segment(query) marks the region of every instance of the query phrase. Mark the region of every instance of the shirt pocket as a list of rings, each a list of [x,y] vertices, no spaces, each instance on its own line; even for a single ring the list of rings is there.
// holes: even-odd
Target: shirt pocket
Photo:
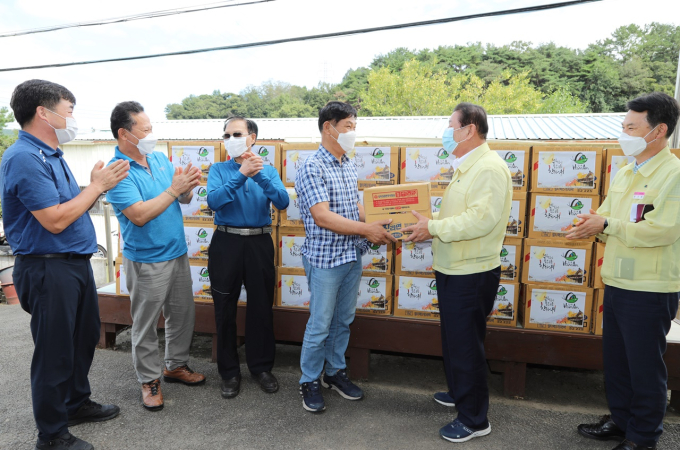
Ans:
[[[462,186],[458,182],[451,184],[445,194],[446,201],[442,201],[442,206],[439,215],[439,219],[442,219],[460,214],[467,209],[466,203],[467,187]]]
[[[632,280],[658,280],[659,276],[658,265],[662,248],[654,247],[638,247],[630,248],[623,245],[618,245],[614,257],[613,277],[616,278]]]

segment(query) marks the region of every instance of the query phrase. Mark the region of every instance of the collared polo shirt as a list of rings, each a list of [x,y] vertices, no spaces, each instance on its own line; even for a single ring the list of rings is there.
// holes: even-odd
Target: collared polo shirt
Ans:
[[[350,262],[356,261],[356,248],[360,248],[362,253],[366,252],[368,244],[366,240],[357,235],[340,235],[316,225],[309,209],[317,203],[328,202],[331,211],[353,221],[359,221],[357,174],[356,165],[344,154],[340,161],[321,145],[317,152],[308,157],[296,174],[295,187],[300,204],[300,211],[304,224],[306,236],[301,252],[308,260],[311,265],[318,268],[332,268]]]
[[[109,164],[121,159],[129,161],[130,167],[129,175],[107,193],[107,200],[111,203],[120,224],[125,245],[123,256],[132,261],[143,263],[153,263],[167,261],[177,258],[187,253],[188,249],[185,239],[182,215],[181,209],[177,200],[173,201],[160,215],[140,227],[131,222],[122,211],[136,203],[150,200],[160,195],[171,186],[175,168],[167,157],[161,152],[155,152],[145,157],[151,172],[121,152],[116,145],[115,155]]]
[[[61,253],[72,253],[83,254],[94,253],[97,249],[95,229],[88,213],[83,214],[59,234],[53,234],[43,227],[30,211],[36,211],[67,202],[80,194],[80,189],[59,148],[55,150],[28,132],[20,131],[18,140],[5,151],[2,160],[2,202],[4,229],[11,248],[15,255]]]
[[[290,199],[277,171],[273,166],[265,165],[261,171],[252,177],[247,177],[240,172],[241,165],[232,160],[215,164],[210,169],[207,182],[208,198],[208,206],[215,212],[214,223],[218,225],[247,228],[257,228],[271,225],[271,219],[270,206],[272,202],[278,210],[287,209]]]
[[[613,179],[606,198],[596,212],[608,219],[608,225],[603,234],[597,236],[606,240],[606,244],[601,274],[605,284],[627,290],[664,293],[680,292],[680,160],[673,155],[668,146],[634,171],[634,164],[629,164],[619,170]],[[646,211],[643,221],[635,222],[639,210]]]

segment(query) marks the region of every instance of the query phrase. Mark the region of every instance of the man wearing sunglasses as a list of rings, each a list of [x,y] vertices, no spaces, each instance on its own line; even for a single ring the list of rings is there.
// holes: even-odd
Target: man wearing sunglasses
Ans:
[[[275,271],[270,208],[271,203],[279,210],[288,208],[289,197],[276,169],[264,163],[261,157],[251,152],[259,129],[254,121],[235,115],[225,121],[223,138],[230,160],[212,165],[208,178],[208,205],[215,213],[214,221],[217,226],[210,245],[208,266],[214,303],[217,334],[217,358],[218,370],[222,379],[221,394],[224,398],[235,398],[240,392],[241,377],[236,338],[236,323],[237,303],[243,284],[247,292],[246,339],[246,360],[249,370],[264,392],[273,393],[279,389],[278,381],[272,373],[275,351],[272,310],[275,279]]]

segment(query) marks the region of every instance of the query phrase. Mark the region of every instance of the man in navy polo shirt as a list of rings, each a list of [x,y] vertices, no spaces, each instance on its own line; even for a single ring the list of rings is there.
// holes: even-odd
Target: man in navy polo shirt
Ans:
[[[36,448],[82,450],[93,449],[92,445],[71,435],[67,427],[84,422],[105,421],[118,415],[120,409],[114,405],[101,405],[90,400],[88,374],[100,333],[100,324],[97,291],[89,259],[97,249],[95,231],[87,211],[102,194],[127,176],[130,165],[124,161],[104,167],[104,162],[98,161],[91,173],[90,183],[82,193],[58,146],[76,138],[77,126],[72,114],[75,103],[74,95],[63,86],[43,80],[29,80],[16,87],[11,100],[14,115],[21,127],[18,140],[4,154],[1,167],[3,218],[7,239],[16,256],[13,279],[23,309],[31,315],[31,329],[35,346],[31,369],[31,383],[34,415],[39,433]]]
[[[118,143],[111,165],[126,160],[130,166],[129,177],[108,192],[107,198],[113,206],[124,238],[123,261],[131,303],[132,329],[131,333],[133,361],[138,380],[142,385],[142,405],[149,411],[161,410],[164,404],[160,384],[161,373],[166,382],[177,382],[189,385],[204,384],[205,377],[189,368],[188,361],[195,320],[195,308],[193,298],[191,276],[181,210],[178,202],[188,203],[201,177],[200,169],[189,164],[185,169],[175,168],[164,153],[154,151],[157,140],[153,137],[151,123],[141,104],[133,101],[117,104],[111,115],[111,130]],[[158,350],[157,324],[162,310],[164,316],[166,345],[164,367],[161,366]]]

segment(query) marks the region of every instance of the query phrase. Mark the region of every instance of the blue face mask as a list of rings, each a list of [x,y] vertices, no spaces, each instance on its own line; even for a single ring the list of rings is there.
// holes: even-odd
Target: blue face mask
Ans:
[[[452,127],[447,128],[444,132],[442,138],[442,143],[444,148],[450,153],[452,153],[460,142],[456,142],[453,137],[453,132],[457,131],[470,125],[467,125],[457,129],[453,129]]]

